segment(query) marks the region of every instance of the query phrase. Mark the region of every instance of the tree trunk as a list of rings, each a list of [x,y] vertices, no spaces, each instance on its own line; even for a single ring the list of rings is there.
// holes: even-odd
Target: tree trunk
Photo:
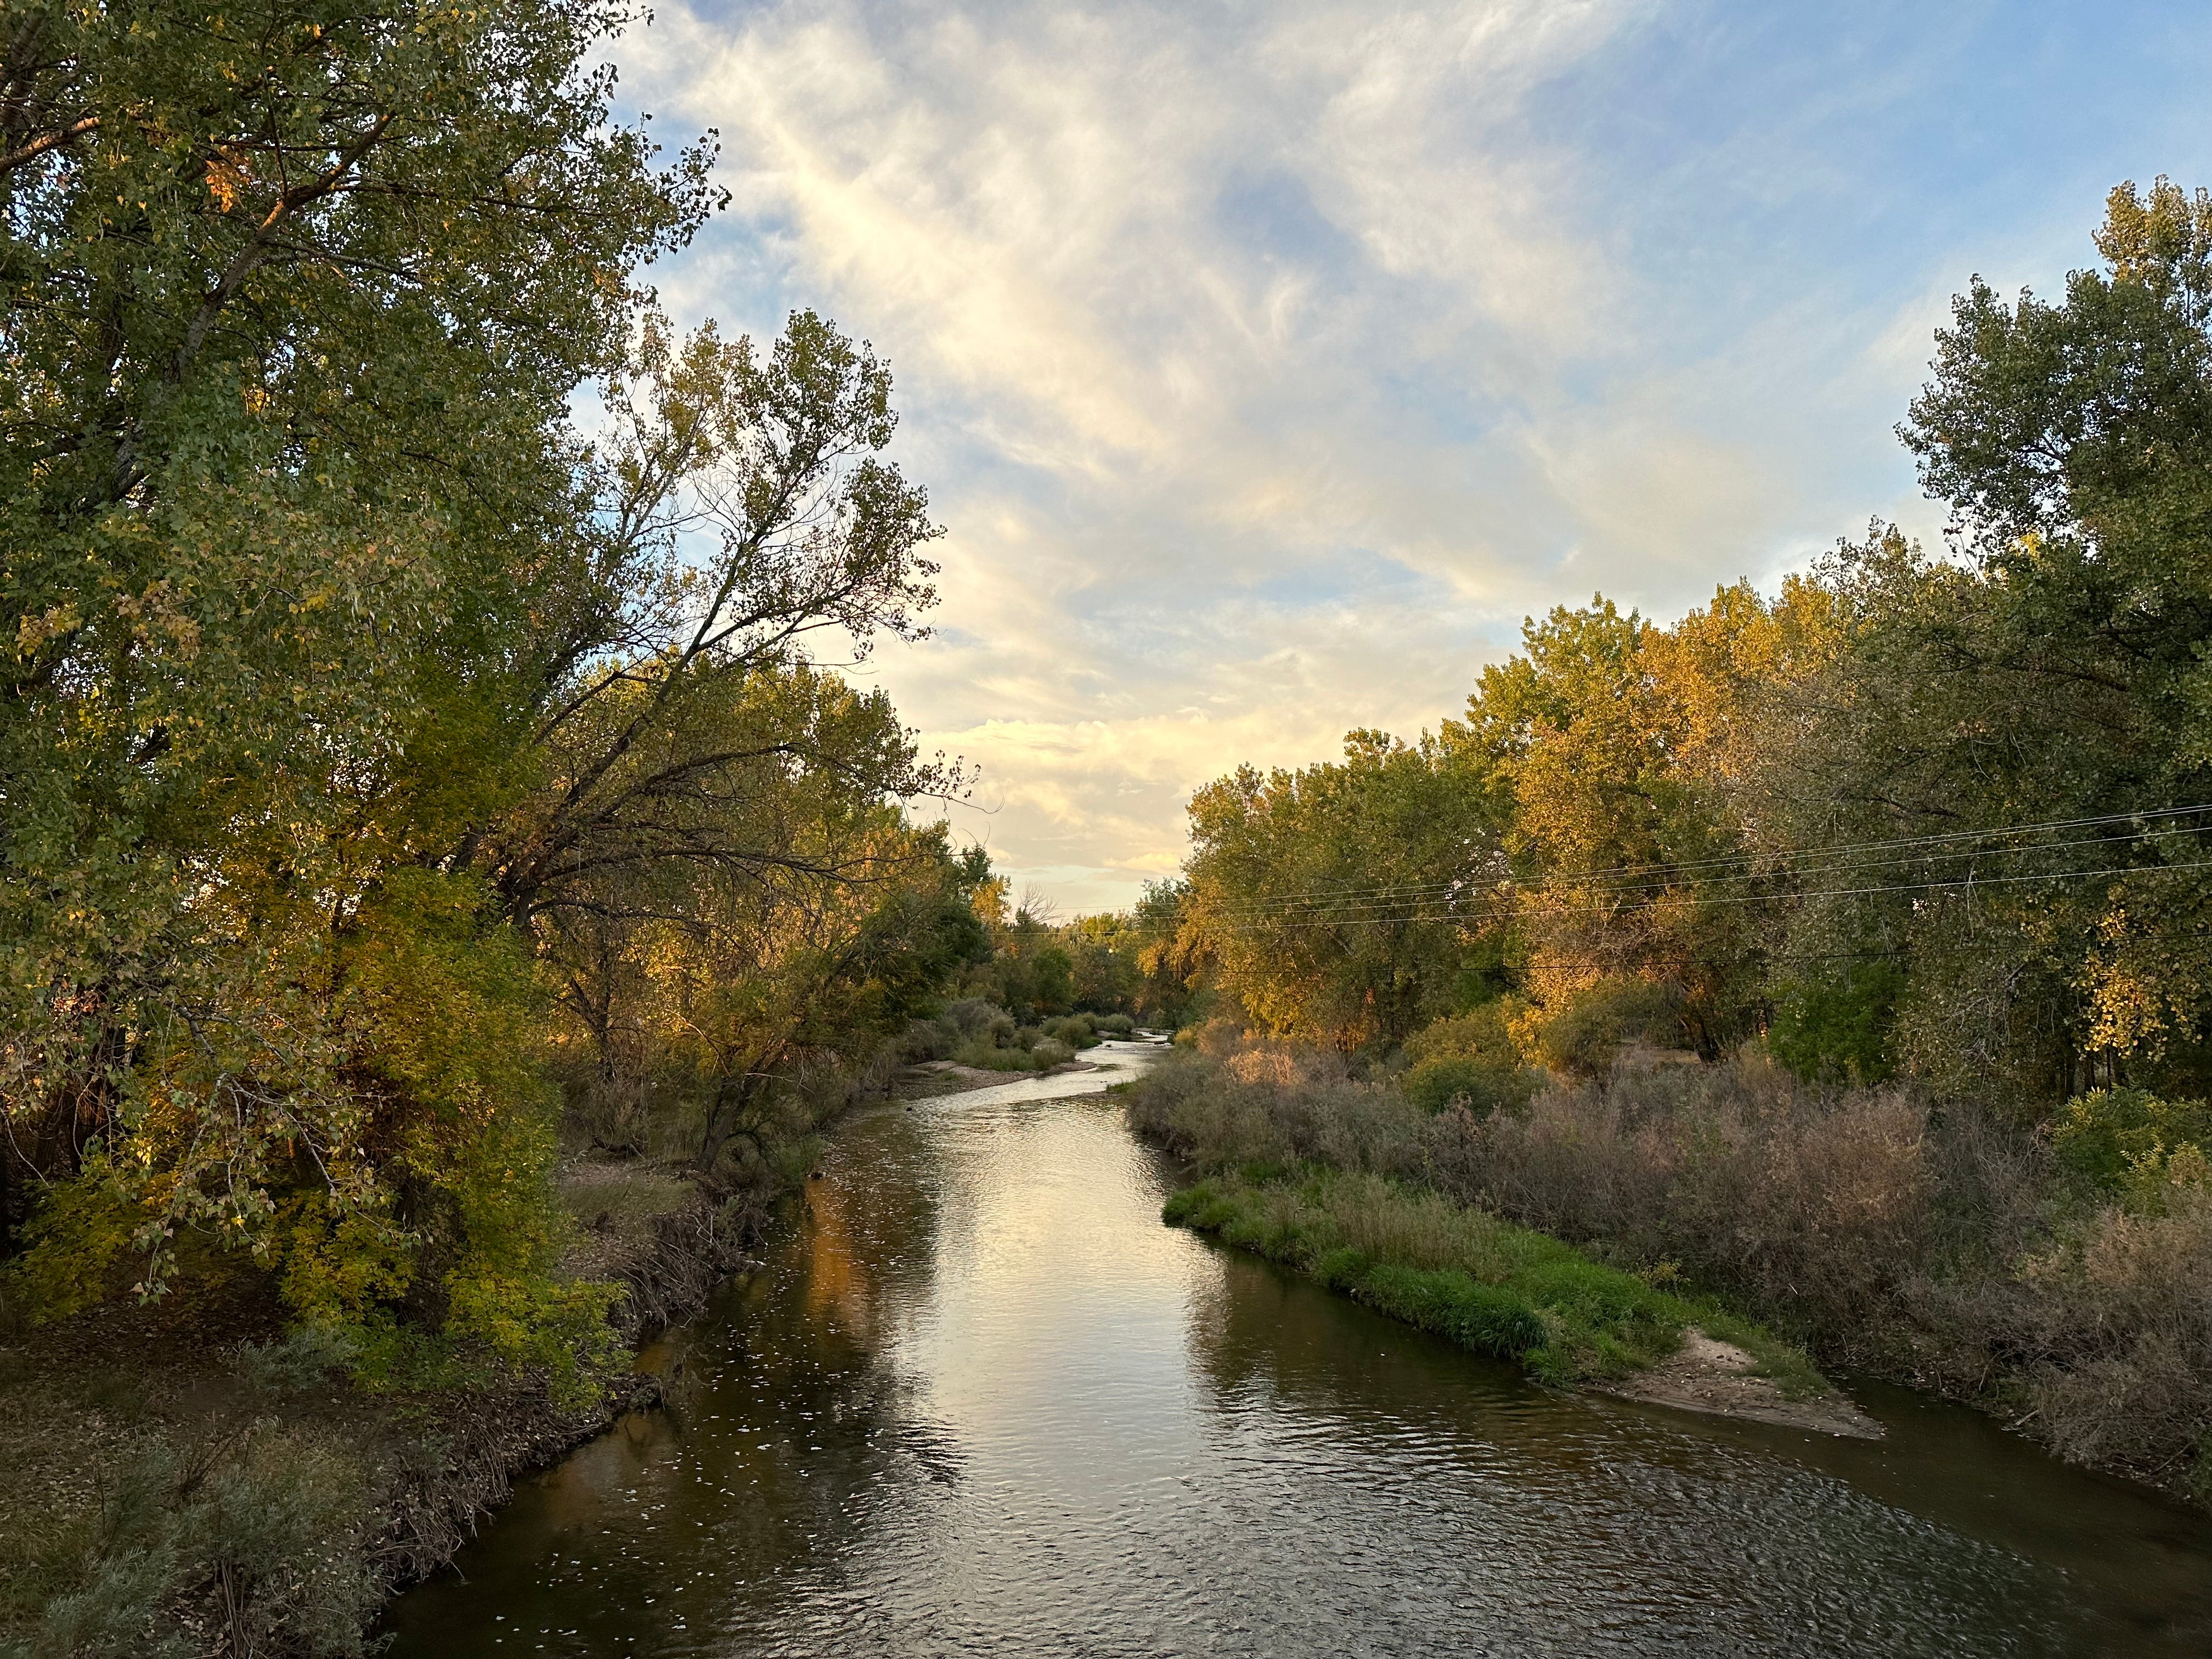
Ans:
[[[712,1170],[744,1109],[753,1102],[765,1080],[762,1074],[748,1072],[726,1079],[718,1086],[702,1138],[698,1167],[702,1173]]]

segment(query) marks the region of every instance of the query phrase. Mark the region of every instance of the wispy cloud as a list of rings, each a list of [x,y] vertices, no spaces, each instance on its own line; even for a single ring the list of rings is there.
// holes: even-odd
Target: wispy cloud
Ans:
[[[663,123],[720,129],[734,213],[660,280],[674,308],[772,331],[785,305],[814,304],[888,351],[901,378],[902,459],[931,484],[945,524],[943,638],[874,663],[927,738],[986,767],[974,829],[1006,864],[1084,903],[1115,900],[1176,861],[1188,789],[1234,764],[1321,758],[1351,725],[1414,728],[1453,710],[1524,612],[1602,589],[1664,611],[1743,572],[1771,573],[1874,513],[1912,509],[1910,474],[1887,437],[1958,268],[1960,226],[1824,260],[1830,223],[1856,191],[1937,188],[1878,175],[1904,142],[1878,122],[1917,108],[1942,70],[1892,49],[1898,18],[1870,11],[1842,39],[1777,36],[1761,8],[1573,0],[1373,7],[1338,0],[1276,5],[845,3],[671,8],[625,46],[625,86]],[[1938,44],[1961,58],[2022,33],[1954,22]]]

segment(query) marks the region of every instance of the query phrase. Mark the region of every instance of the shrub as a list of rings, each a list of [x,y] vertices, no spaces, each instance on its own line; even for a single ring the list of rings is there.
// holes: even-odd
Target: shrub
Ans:
[[[349,1659],[369,1650],[362,1632],[383,1592],[356,1522],[366,1508],[360,1468],[328,1443],[259,1423],[237,1438],[209,1439],[184,1446],[149,1439],[117,1488],[104,1498],[96,1528],[53,1540],[53,1563],[70,1580],[38,1614],[35,1642],[25,1652],[69,1659],[165,1659],[206,1650],[181,1634],[177,1612],[187,1602],[215,1626],[228,1653],[286,1653]]]
[[[931,1019],[916,1019],[911,1022],[897,1043],[898,1059],[904,1063],[945,1060],[951,1056],[964,1040],[965,1034],[955,1021],[942,1016]]]
[[[1607,1073],[1626,1048],[1633,1045],[1677,1046],[1681,1037],[1680,994],[1674,988],[1644,980],[1603,981],[1576,994],[1564,1008],[1541,1023],[1537,1038],[1541,1058],[1553,1068],[1569,1076],[1597,1077]]]
[[[2174,1182],[2151,1213],[2107,1206],[2090,1224],[2030,1261],[2023,1277],[2033,1295],[2015,1304],[2012,1318],[1996,1322],[1996,1340],[2033,1356],[2027,1368],[2025,1401],[2043,1437],[2074,1461],[2160,1476],[2212,1503],[2212,1188],[2202,1182],[2202,1155],[2191,1154],[2179,1161],[2196,1164],[2198,1180]]]
[[[1091,1016],[1079,1013],[1046,1020],[1040,1028],[1044,1036],[1060,1042],[1075,1050],[1098,1045],[1100,1040]]]
[[[213,1565],[237,1652],[271,1648],[281,1633],[286,1645],[309,1654],[353,1656],[366,1651],[361,1632],[380,1598],[380,1589],[348,1523],[362,1508],[360,1472],[335,1452],[318,1443],[265,1431],[255,1433],[241,1453],[218,1465],[183,1518],[189,1543]]]
[[[1498,998],[1468,1012],[1437,1020],[1407,1040],[1403,1048],[1404,1057],[1414,1065],[1443,1058],[1478,1060],[1500,1071],[1518,1070],[1523,1060],[1510,1025],[1512,1019],[1527,1012],[1516,998]]]
[[[1074,1048],[1057,1037],[1045,1036],[1036,1028],[1015,1028],[1009,1020],[1003,1029],[995,1024],[988,1035],[963,1044],[954,1054],[958,1063],[979,1069],[1011,1072],[1046,1071],[1073,1058]]]
[[[1094,1017],[1094,1024],[1098,1032],[1116,1036],[1127,1037],[1133,1034],[1136,1024],[1129,1015],[1115,1013]]]
[[[343,1377],[351,1372],[360,1358],[359,1343],[344,1331],[325,1326],[304,1325],[267,1344],[241,1343],[237,1351],[236,1374],[250,1386],[267,1393],[296,1392],[316,1388],[332,1377]]]
[[[2154,1191],[2176,1153],[2201,1161],[2212,1145],[2212,1104],[2199,1101],[2168,1101],[2136,1087],[2098,1090],[2068,1102],[2053,1124],[2051,1141],[2063,1165],[2104,1192],[2117,1194],[2130,1185]]]
[[[1749,1057],[1725,1066],[1654,1066],[1618,1073],[1609,1083],[1554,1086],[1536,1096],[1525,1110],[1482,1119],[1462,1111],[1436,1119],[1426,1139],[1439,1183],[1465,1201],[1487,1203],[1511,1218],[1570,1239],[1601,1244],[1626,1261],[1678,1261],[1698,1282],[1741,1297],[1751,1310],[1804,1332],[1864,1318],[1923,1255],[1935,1232],[1925,1106],[1900,1093],[1810,1089],[1771,1064]]]
[[[958,1064],[975,1069],[1007,1072],[1024,1072],[1036,1069],[1036,1061],[1029,1051],[1018,1048],[1000,1047],[986,1041],[974,1041],[963,1045],[953,1057]]]
[[[944,1017],[963,1032],[963,1039],[951,1054],[958,1063],[980,1069],[1006,1071],[1028,1071],[1040,1068],[1031,1052],[1042,1034],[1038,1028],[1019,1026],[1011,1013],[981,998],[969,998],[949,1006]]]
[[[948,1005],[939,1018],[951,1023],[964,1038],[976,1038],[1002,1024],[1006,1029],[1012,1029],[1013,1021],[1006,1010],[982,997],[963,998]]]
[[[83,1159],[84,1168],[75,1179],[54,1182],[23,1231],[24,1254],[0,1273],[0,1300],[12,1321],[33,1324],[66,1316],[119,1291],[130,1267],[142,1265],[131,1258],[132,1235],[147,1218],[114,1176],[102,1150],[96,1144]]]
[[[1872,1084],[1887,1080],[1894,1072],[1889,1041],[1905,978],[1894,963],[1878,962],[1850,964],[1826,975],[1789,982],[1778,994],[1766,1040],[1768,1049],[1794,1073],[1805,1079]]]
[[[1394,1085],[1354,1080],[1339,1055],[1240,1036],[1218,1040],[1216,1058],[1179,1048],[1132,1083],[1127,1100],[1133,1126],[1206,1170],[1316,1162],[1395,1176],[1413,1176],[1423,1164],[1419,1134],[1425,1116]]]
[[[1534,1091],[1535,1080],[1533,1075],[1516,1066],[1508,1069],[1475,1058],[1447,1057],[1423,1061],[1407,1074],[1401,1085],[1409,1101],[1425,1111],[1434,1114],[1456,1105],[1483,1117],[1498,1109],[1523,1106]]]

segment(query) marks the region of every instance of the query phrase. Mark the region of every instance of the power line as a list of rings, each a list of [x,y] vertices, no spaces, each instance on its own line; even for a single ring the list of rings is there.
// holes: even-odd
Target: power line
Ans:
[[[1237,921],[1277,915],[1322,920],[1352,919],[1360,911],[1382,909],[1396,905],[1425,903],[1449,896],[1447,890],[1405,899],[1353,899],[1335,905],[1316,902],[1294,907],[1273,907],[1264,902],[1224,907],[1215,913]],[[2156,830],[2125,839],[2108,836],[2081,838],[2019,848],[1978,848],[1920,855],[1944,860],[2010,858],[2095,845],[2140,844],[2206,833],[2212,824],[2179,830]],[[1674,889],[1714,884],[1723,880],[1754,878],[1747,875],[1741,877],[1702,878],[1686,882],[1653,882],[1628,886],[1583,887],[1579,882],[1564,878],[1555,884],[1520,885],[1514,893],[1485,896],[1483,902],[1505,902],[1509,897],[1528,899],[1554,890],[1581,891],[1604,898],[1632,898],[1643,892],[1658,894],[1662,902]],[[1921,861],[1921,858],[1910,857],[1837,863],[1801,873],[1833,875],[1887,868]],[[1963,878],[1966,880],[1996,880],[1992,876]],[[1797,896],[1785,892],[1774,896]]]
[[[1577,874],[1561,874],[1510,884],[1522,896],[1562,888],[1625,894],[1719,880],[1751,878],[1758,871],[1737,876],[1698,877],[1686,873],[1705,868],[1792,860],[1828,860],[1798,870],[1801,874],[1836,874],[1850,869],[1871,869],[1913,861],[1911,857],[1851,861],[1842,855],[1914,847],[1930,848],[1923,856],[1943,860],[2007,857],[2118,842],[2143,842],[2202,833],[2212,825],[2142,832],[2124,837],[2105,836],[2012,848],[1959,847],[1948,851],[1935,850],[1944,844],[2111,823],[2151,822],[2212,812],[2209,804],[1935,835],[1806,848],[1781,848],[1668,864],[1623,865]],[[1367,908],[1394,902],[1418,903],[1474,887],[1471,878],[1449,880],[1334,890],[1321,889],[1232,902],[1216,912],[1231,916],[1335,908]],[[1658,881],[1606,886],[1609,878],[1650,872],[1672,872]]]
[[[1878,886],[1711,896],[1686,896],[1671,902],[1664,896],[1653,901],[1653,907],[1671,902],[1706,906],[1792,902],[1820,898],[1867,896],[1906,892],[1970,890],[1977,888],[2120,875],[2146,875],[2212,868],[2212,860],[2181,863],[2118,866],[2102,868],[2002,876],[1972,875]],[[1487,902],[1481,908],[1366,917],[1325,917],[1269,923],[1234,924],[1213,928],[1214,932],[1238,933],[1278,932],[1320,927],[1407,925],[1494,920],[1512,914],[1514,907]],[[1568,913],[1612,914],[1615,907],[1586,905],[1563,907]]]
[[[2068,819],[1941,832],[1924,836],[1799,848],[1781,848],[1764,853],[1750,852],[1674,865],[1661,863],[1623,866],[1591,874],[1633,873],[1729,863],[1760,858],[1796,858],[1935,845],[1954,842],[2093,827],[2100,824],[2144,822],[2212,812],[2212,802]]]

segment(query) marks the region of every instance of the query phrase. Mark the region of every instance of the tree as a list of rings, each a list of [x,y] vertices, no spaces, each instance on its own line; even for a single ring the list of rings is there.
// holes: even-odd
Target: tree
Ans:
[[[1141,975],[1136,935],[1124,915],[1108,913],[1079,917],[1060,931],[1062,947],[1070,957],[1073,983],[1071,1003],[1077,1011],[1097,1013],[1133,1012]]]
[[[1218,966],[1200,930],[1188,924],[1188,884],[1177,878],[1146,883],[1142,896],[1127,918],[1128,929],[1135,939],[1139,982],[1133,994],[1133,1010],[1142,1018],[1171,1028],[1185,1024],[1194,1012],[1203,1012],[1214,995]]]
[[[2203,554],[2212,522],[2212,201],[2160,182],[2145,197],[2130,185],[2113,191],[2098,240],[2106,269],[2072,273],[2058,305],[2026,295],[2008,306],[1978,281],[1956,301],[1928,385],[1902,430],[1929,493],[1952,503],[1956,557],[1932,560],[1881,526],[1831,561],[1823,577],[1848,621],[1849,648],[1777,729],[1771,795],[1778,833],[1801,842],[1915,841],[1893,854],[1883,886],[1947,884],[1835,902],[1808,915],[1802,948],[1896,963],[1897,1043],[1910,1064],[1957,1087],[1996,1071],[2034,1094],[2069,1093],[2127,1067],[2203,1085],[2212,892],[2201,871],[2203,816],[2137,817],[2212,799],[2205,639],[2212,633],[2212,575]],[[2021,834],[2022,823],[2074,826]]]
[[[784,854],[750,844],[768,780],[781,772],[836,772],[860,792],[886,798],[944,794],[959,786],[957,769],[921,763],[882,696],[811,702],[808,718],[777,720],[748,702],[826,684],[810,665],[809,640],[828,630],[861,656],[879,631],[917,639],[916,614],[935,601],[920,548],[939,532],[927,519],[926,494],[877,458],[895,429],[888,368],[811,313],[798,313],[763,361],[747,338],[726,343],[710,323],[678,348],[656,319],[643,328],[636,371],[607,387],[614,428],[594,473],[601,492],[600,535],[553,625],[533,641],[527,678],[517,689],[521,745],[542,775],[514,811],[465,842],[453,862],[485,871],[511,915],[527,924],[562,908],[570,891],[605,865],[675,859],[752,868]]]
[[[497,728],[507,665],[561,552],[590,533],[565,402],[579,383],[617,364],[633,325],[639,263],[683,241],[711,204],[702,147],[663,167],[643,134],[608,121],[611,75],[581,64],[627,14],[594,3],[418,14],[318,0],[265,0],[240,10],[29,4],[9,17],[0,66],[0,269],[9,293],[0,393],[9,670],[0,706],[0,958],[7,1222],[21,1220],[39,1183],[70,1176],[95,1144],[135,1180],[153,1285],[179,1226],[214,1224],[274,1249],[272,1183],[297,1171],[366,1218],[399,1140],[378,1125],[395,1072],[369,1059],[391,1037],[374,964],[410,926],[422,966],[463,967],[482,891],[474,877],[428,862],[503,795],[483,745]],[[422,1107],[463,1140],[510,1116],[483,1095],[508,1068],[431,1067],[463,1095]]]
[[[1194,849],[1186,866],[1180,921],[1187,951],[1204,951],[1218,965],[1218,984],[1269,1029],[1347,1047],[1400,1041],[1425,1019],[1451,1009],[1457,980],[1469,966],[1468,903],[1498,873],[1498,823],[1487,775],[1464,749],[1426,738],[1410,746],[1375,731],[1349,733],[1343,762],[1263,775],[1249,766],[1200,790],[1189,805]]]
[[[1793,581],[1771,605],[1746,582],[1717,590],[1712,604],[1663,629],[1599,597],[1582,611],[1561,607],[1524,629],[1525,651],[1485,671],[1464,723],[1447,726],[1446,739],[1473,750],[1510,794],[1512,960],[1537,1001],[1558,1007],[1607,981],[1650,981],[1676,992],[1687,1037],[1710,1055],[1755,1029],[1760,1013],[1768,888],[1741,834],[1741,782],[1760,744],[1767,701],[1832,650],[1828,599],[1817,586]]]
[[[946,852],[942,830],[913,830],[882,787],[882,757],[899,753],[905,736],[880,693],[864,696],[820,670],[756,671],[702,682],[685,701],[716,744],[715,787],[631,844],[610,840],[607,853],[565,878],[535,922],[573,1027],[562,1038],[571,1088],[619,1115],[627,1098],[651,1088],[659,1109],[632,1108],[662,1127],[689,1120],[696,1159],[709,1173],[733,1133],[750,1136],[749,1155],[757,1165],[770,1125],[789,1118],[801,1071],[864,1067],[980,949],[984,933],[969,902],[969,870]],[[618,712],[641,690],[603,703]]]

